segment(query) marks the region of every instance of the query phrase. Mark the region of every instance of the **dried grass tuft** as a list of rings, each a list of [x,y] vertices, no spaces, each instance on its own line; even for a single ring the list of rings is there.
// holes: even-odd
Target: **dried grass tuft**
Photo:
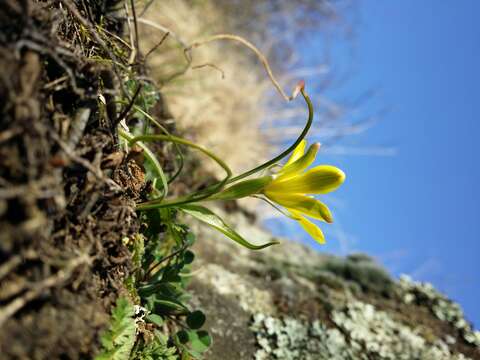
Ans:
[[[222,157],[236,173],[246,170],[267,159],[273,151],[260,131],[260,125],[266,116],[265,94],[271,89],[271,84],[260,63],[254,64],[249,50],[226,42],[215,42],[192,50],[193,60],[192,65],[186,72],[182,73],[187,64],[183,48],[196,41],[223,31],[222,15],[211,2],[204,2],[201,7],[189,6],[185,0],[154,2],[143,17],[171,32],[163,44],[149,56],[148,61],[153,77],[160,85],[171,112],[174,116],[184,136],[208,148]],[[140,29],[143,49],[150,49],[159,41],[164,33],[160,28],[140,23]],[[212,163],[211,172],[219,171]]]

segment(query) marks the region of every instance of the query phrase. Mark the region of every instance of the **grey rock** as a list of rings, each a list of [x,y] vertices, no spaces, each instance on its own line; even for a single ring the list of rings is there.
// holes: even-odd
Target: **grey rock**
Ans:
[[[197,256],[194,272],[196,281],[192,281],[193,303],[207,314],[207,328],[213,334],[214,344],[205,357],[210,360],[242,359],[290,359],[321,360],[325,359],[344,360],[354,359],[403,360],[480,360],[480,335],[465,318],[460,306],[442,295],[429,284],[415,282],[407,277],[395,280],[372,258],[364,254],[355,254],[343,258],[316,252],[300,244],[281,239],[281,244],[256,252],[245,249],[230,241],[210,228],[194,225],[198,238],[195,249]],[[271,240],[272,236],[239,212],[222,214],[237,230],[251,241],[260,243]]]

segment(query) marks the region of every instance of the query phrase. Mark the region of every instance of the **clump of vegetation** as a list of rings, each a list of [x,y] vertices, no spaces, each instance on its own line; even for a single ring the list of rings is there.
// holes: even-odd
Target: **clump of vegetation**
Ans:
[[[241,245],[253,250],[258,250],[276,243],[272,242],[260,245],[252,244],[224,222],[221,218],[199,203],[203,201],[216,200],[234,200],[248,196],[265,195],[268,201],[275,201],[290,211],[287,215],[301,222],[305,229],[318,241],[323,242],[325,238],[318,227],[301,216],[302,213],[328,222],[332,221],[328,208],[321,202],[304,194],[325,193],[336,189],[344,181],[344,174],[337,168],[330,166],[319,166],[305,173],[302,172],[313,162],[318,148],[316,144],[305,153],[305,138],[313,119],[313,107],[303,88],[303,82],[298,86],[290,98],[285,95],[274,78],[265,59],[264,65],[272,81],[282,95],[290,101],[300,92],[305,99],[309,112],[307,124],[298,138],[290,147],[276,157],[250,170],[232,178],[232,172],[223,160],[206,149],[189,141],[172,135],[148,114],[148,109],[141,109],[131,101],[129,106],[143,115],[143,120],[132,129],[124,126],[119,132],[127,147],[131,148],[138,143],[145,155],[147,177],[152,179],[152,187],[149,195],[150,199],[137,205],[137,210],[144,212],[145,233],[149,246],[140,245],[141,253],[134,257],[141,258],[140,262],[143,269],[131,279],[131,287],[145,305],[146,309],[158,320],[166,316],[176,320],[182,316],[186,316],[186,326],[172,335],[171,339],[181,354],[200,358],[200,353],[208,348],[210,341],[209,334],[202,330],[194,331],[202,326],[205,318],[200,311],[191,312],[182,302],[184,287],[181,277],[181,269],[192,259],[190,252],[186,261],[183,253],[192,244],[187,241],[186,230],[175,223],[175,213],[180,211],[192,216],[214,228]],[[160,164],[155,155],[144,143],[152,141],[166,141],[178,145],[183,145],[198,150],[215,161],[225,170],[226,176],[221,180],[193,193],[177,198],[167,199],[169,185],[181,171],[182,166],[168,181]],[[242,180],[259,172],[272,167],[294,150],[293,154],[279,173],[248,180]],[[149,122],[157,126],[164,134],[148,134]],[[261,57],[259,51],[244,39],[239,40]],[[169,255],[162,253],[158,257],[158,250],[166,248],[173,252]],[[169,247],[169,238],[173,239],[176,247]],[[139,85],[133,96],[140,95]],[[167,229],[158,229],[158,224],[162,224]],[[288,189],[286,197],[280,194]],[[169,264],[160,266],[167,259]],[[177,148],[181,161],[183,156]],[[144,131],[139,135],[132,135],[140,131]],[[234,184],[224,189],[226,184]]]
[[[190,68],[182,50],[190,44],[207,39],[219,34],[237,34],[251,40],[268,59],[280,82],[287,88],[294,88],[297,78],[306,78],[311,93],[315,92],[314,104],[321,101],[321,106],[317,106],[316,123],[312,133],[323,137],[325,149],[329,140],[333,141],[343,134],[364,131],[363,121],[358,121],[357,105],[338,103],[327,92],[344,81],[335,64],[329,64],[329,44],[345,43],[344,39],[353,37],[352,24],[356,15],[355,2],[349,0],[334,3],[324,0],[304,0],[292,2],[287,0],[236,1],[226,0],[166,0],[151,2],[139,21],[140,41],[143,49],[151,49],[166,35],[162,46],[149,54],[147,61],[151,70],[150,75],[156,81],[181,133],[188,138],[222,156],[234,172],[241,173],[273,156],[279,148],[294,140],[304,127],[304,108],[301,102],[278,102],[269,82],[258,65],[258,58],[234,41],[216,41],[194,49]],[[318,43],[326,44],[323,58],[319,53],[318,64],[306,67],[302,61],[305,48],[313,32]],[[213,164],[205,162],[203,166],[218,176],[224,174]],[[261,203],[252,204],[243,200],[242,204],[257,208]],[[268,206],[263,206],[263,213],[269,210]],[[298,39],[303,39],[300,46]]]
[[[117,4],[111,1],[92,4],[87,10],[79,8],[74,1],[9,1],[0,4],[0,134],[0,352],[3,358],[27,358],[31,359],[92,357],[99,349],[98,335],[108,321],[108,312],[124,289],[124,282],[132,270],[131,254],[120,239],[136,235],[140,229],[134,203],[144,196],[142,174],[137,163],[117,148],[116,123],[120,114],[114,100],[123,87],[123,70],[128,69],[128,60],[124,56],[126,47],[109,34],[118,32],[120,21],[105,15]]]
[[[104,350],[103,353],[96,357],[99,359],[128,359],[135,343],[137,327],[135,316],[135,308],[124,298],[118,298],[115,307],[113,310],[108,331],[101,336],[101,342]]]
[[[129,293],[128,298],[120,298],[113,311],[109,329],[101,337],[103,351],[96,359],[177,359],[181,355],[183,359],[202,359],[201,354],[207,350],[212,341],[209,333],[201,329],[205,321],[205,316],[200,310],[190,310],[187,304],[189,296],[185,289],[189,276],[189,265],[194,261],[194,254],[188,249],[193,245],[195,237],[185,226],[176,223],[169,210],[163,210],[161,219],[157,218],[158,212],[146,214],[144,220],[151,223],[144,235],[137,235],[134,239],[124,239],[132,254],[135,270],[125,282]],[[160,228],[157,224],[163,224]]]
[[[326,271],[342,278],[356,283],[361,286],[362,290],[375,292],[387,296],[391,296],[394,283],[394,281],[385,269],[372,258],[363,254],[352,254],[343,259],[344,258],[333,257],[327,260],[318,268],[321,270]]]
[[[217,1],[208,1],[196,2],[187,0],[171,1],[154,1],[139,23],[140,41],[143,48],[148,49],[154,47],[162,37],[168,34],[160,48],[149,55],[147,59],[152,79],[158,84],[171,115],[182,134],[196,143],[221,155],[225,162],[236,172],[244,171],[267,159],[274,149],[267,142],[260,129],[261,120],[268,116],[264,100],[270,85],[248,54],[240,48],[225,42],[214,43],[194,49],[192,65],[188,68],[183,49],[197,40],[206,38],[215,34],[235,31],[226,27],[226,19]],[[210,162],[205,161],[202,166],[218,177],[223,176],[223,171]]]
[[[308,108],[308,119],[299,137],[279,155],[235,177],[226,162],[204,147],[178,136],[163,104],[160,90],[149,76],[145,60],[151,52],[161,48],[165,36],[143,56],[138,27],[140,20],[135,1],[100,1],[93,4],[73,0],[43,1],[29,0],[19,3],[9,0],[0,5],[0,63],[8,69],[0,78],[0,93],[6,101],[1,104],[0,150],[2,166],[0,172],[1,258],[6,260],[0,269],[2,284],[0,291],[0,345],[3,355],[12,358],[72,358],[89,357],[98,352],[98,359],[201,358],[213,340],[203,328],[205,317],[202,312],[189,306],[186,285],[194,256],[190,249],[195,237],[176,217],[181,211],[204,222],[245,247],[257,250],[277,243],[255,244],[244,238],[200,202],[211,200],[231,200],[253,195],[284,206],[288,216],[298,221],[319,241],[324,241],[321,231],[301,214],[331,222],[331,215],[325,205],[307,195],[332,191],[343,182],[344,174],[334,167],[320,167],[304,172],[314,159],[318,144],[305,153],[305,138],[313,120],[313,106],[301,82],[290,97],[286,95],[274,77],[265,56],[252,44],[238,36],[222,34],[184,46],[187,68],[191,67],[195,49],[217,40],[235,41],[247,47],[261,60],[270,80],[285,100],[291,100],[301,93]],[[184,148],[198,151],[216,162],[226,174],[220,181],[212,177],[202,187],[185,194],[177,183],[193,155]],[[278,173],[273,169],[293,151],[292,156]],[[271,172],[267,177],[249,178],[265,171]],[[284,199],[279,193],[286,189],[289,197]]]

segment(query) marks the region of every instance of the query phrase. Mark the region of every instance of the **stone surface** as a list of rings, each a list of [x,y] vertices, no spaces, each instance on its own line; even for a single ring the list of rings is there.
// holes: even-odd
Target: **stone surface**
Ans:
[[[307,360],[338,359],[409,359],[441,360],[480,359],[480,333],[475,331],[465,318],[459,305],[451,301],[428,284],[416,282],[405,276],[398,280],[394,279],[368,255],[357,254],[342,258],[316,252],[300,244],[281,239],[280,245],[255,252],[241,247],[211,229],[192,223],[197,239],[195,250],[197,257],[191,289],[193,293],[192,303],[207,314],[207,328],[213,335],[214,343],[206,358],[213,360],[241,359],[303,359]],[[220,209],[215,209],[246,238],[255,243],[270,241],[272,236],[253,223],[241,211],[225,214]]]

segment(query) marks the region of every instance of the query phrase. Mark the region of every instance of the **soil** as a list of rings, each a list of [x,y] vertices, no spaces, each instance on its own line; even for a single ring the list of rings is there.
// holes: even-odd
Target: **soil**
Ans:
[[[98,335],[108,320],[111,306],[124,289],[123,282],[132,270],[130,253],[121,240],[138,232],[140,224],[135,211],[135,201],[141,198],[145,183],[143,167],[120,150],[115,132],[116,108],[108,101],[116,90],[114,70],[89,60],[85,48],[101,55],[100,44],[82,34],[79,17],[91,23],[102,19],[105,30],[118,33],[120,27],[110,16],[114,1],[79,1],[78,5],[70,0],[61,1],[5,0],[0,3],[0,352],[2,359],[21,359],[90,358],[99,350]],[[100,117],[101,107],[98,97],[99,92],[105,93],[106,116]]]
[[[127,113],[128,106],[118,111],[114,98],[128,98],[117,63],[124,65],[128,60],[119,57],[98,33],[98,24],[105,33],[121,35],[123,26],[115,16],[115,9],[124,4],[114,0],[2,0],[0,4],[0,359],[91,359],[100,350],[99,336],[107,324],[112,307],[118,297],[126,294],[125,280],[134,270],[130,253],[124,241],[138,233],[142,225],[135,209],[136,202],[145,200],[148,187],[141,157],[134,150],[127,154],[119,144],[116,130],[119,120],[134,121]],[[196,246],[200,267],[227,270],[219,273],[251,285],[241,290],[261,289],[253,294],[269,295],[250,302],[257,306],[261,304],[278,316],[295,316],[302,319],[317,318],[329,326],[333,326],[324,297],[342,292],[313,282],[284,266],[288,264],[298,267],[321,263],[325,257],[309,254],[296,244],[268,250],[257,255],[220,240],[206,231]],[[215,292],[216,288],[197,281],[190,288],[207,315],[207,326],[216,339],[208,357],[221,359],[230,351],[238,359],[256,352],[255,335],[248,329],[252,313],[243,308],[236,297]],[[425,338],[449,335],[458,340],[451,348],[474,359],[480,359],[478,350],[466,344],[451,326],[433,317],[429,311],[421,306],[400,304],[397,299],[366,292],[356,294],[362,301],[390,314],[399,322],[423,327]],[[171,194],[179,195],[205,187],[213,177],[196,165],[196,157],[190,156],[185,161],[184,176],[171,189]],[[166,145],[153,145],[166,172],[175,173],[178,163],[173,151],[166,151]],[[242,231],[251,230],[254,216],[231,203],[225,210],[233,218],[236,213],[248,220]],[[160,97],[151,112],[160,118],[172,118]],[[145,71],[138,64],[137,73]]]

